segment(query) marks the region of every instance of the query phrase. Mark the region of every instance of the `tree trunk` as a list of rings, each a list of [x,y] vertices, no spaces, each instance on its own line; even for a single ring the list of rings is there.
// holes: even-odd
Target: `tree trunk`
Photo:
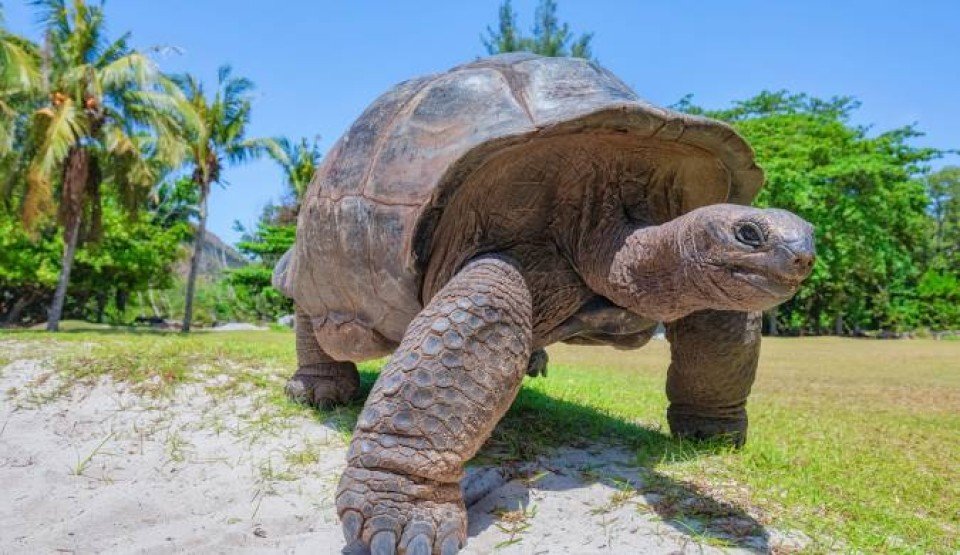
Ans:
[[[105,289],[102,289],[97,292],[95,296],[96,304],[96,321],[99,325],[103,323],[104,316],[107,303],[107,293]]]
[[[58,331],[64,305],[72,267],[77,247],[83,210],[83,196],[90,174],[90,153],[78,146],[73,146],[65,160],[61,201],[61,214],[64,224],[64,248],[59,279],[48,315],[47,330],[53,332]]]
[[[61,319],[71,272],[79,236],[80,218],[76,217],[71,225],[64,230],[64,251],[61,263],[61,270],[51,306],[48,314],[47,331],[55,332],[59,330],[59,323]]]
[[[844,322],[843,315],[839,313],[836,317],[834,325],[835,329],[835,335],[840,336],[844,335]]]
[[[129,296],[129,292],[125,289],[117,289],[115,296],[115,304],[117,308],[118,312],[122,317],[126,310],[128,300]]]
[[[19,323],[21,315],[24,309],[35,299],[35,293],[26,293],[17,299],[9,311],[5,316],[4,325],[14,325]]]
[[[161,313],[156,303],[154,296],[154,292],[152,288],[147,290],[147,297],[149,301],[151,308],[154,317],[160,317]]]
[[[779,335],[778,322],[777,323],[778,313],[778,308],[774,307],[765,313],[767,320],[767,334],[774,337]]]
[[[207,199],[209,191],[209,185],[203,182],[201,185],[199,213],[199,222],[197,232],[194,241],[194,250],[192,255],[187,284],[183,324],[182,325],[182,332],[187,333],[190,331],[193,313],[193,304],[195,289],[195,285],[200,264],[205,236],[207,213]]]

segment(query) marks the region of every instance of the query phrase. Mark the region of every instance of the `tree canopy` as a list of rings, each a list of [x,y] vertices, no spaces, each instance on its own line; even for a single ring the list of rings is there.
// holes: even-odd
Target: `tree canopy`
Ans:
[[[939,150],[912,145],[921,132],[910,126],[874,133],[869,128],[850,123],[860,103],[848,96],[823,99],[780,91],[766,91],[724,110],[705,110],[692,104],[688,96],[674,107],[730,122],[752,144],[767,180],[755,204],[790,209],[812,223],[816,229],[818,259],[813,274],[795,298],[779,308],[780,323],[789,328],[815,333],[828,329],[839,331],[884,328],[899,329],[943,324],[929,299],[921,299],[921,283],[933,281],[937,270],[930,265],[929,254],[934,239],[930,187],[936,181],[925,177],[929,162],[942,154]]]
[[[529,35],[524,35],[517,26],[517,15],[509,0],[504,0],[498,10],[498,22],[496,28],[488,26],[485,34],[480,37],[488,54],[496,54],[521,51],[530,52],[544,56],[559,57],[571,56],[580,58],[593,59],[591,48],[593,33],[585,33],[575,37],[568,23],[560,23],[557,15],[558,7],[555,0],[540,0],[535,10],[533,26]]]

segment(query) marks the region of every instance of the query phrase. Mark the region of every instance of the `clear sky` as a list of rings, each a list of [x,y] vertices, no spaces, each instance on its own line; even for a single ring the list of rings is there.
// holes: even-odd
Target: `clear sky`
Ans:
[[[560,19],[570,22],[575,32],[593,30],[595,56],[643,97],[657,104],[671,104],[689,92],[703,107],[723,107],[765,89],[785,89],[822,96],[853,95],[863,102],[857,121],[883,130],[916,122],[927,135],[916,143],[951,149],[960,148],[960,1],[695,1],[559,0]],[[484,27],[495,22],[499,0],[368,1],[268,0],[110,0],[105,6],[112,35],[131,30],[137,47],[164,45],[181,47],[183,54],[166,56],[159,61],[165,71],[188,71],[213,82],[218,65],[227,62],[258,85],[250,136],[320,136],[325,151],[372,100],[395,83],[419,74],[441,71],[485,53],[479,38]],[[215,190],[211,200],[210,228],[230,243],[236,240],[234,219],[252,227],[264,204],[282,194],[282,176],[270,161],[260,161],[226,171],[227,188]],[[32,9],[22,0],[4,1],[8,28],[37,38],[38,29]],[[536,0],[514,0],[521,26],[528,29]],[[936,164],[960,163],[953,155]]]

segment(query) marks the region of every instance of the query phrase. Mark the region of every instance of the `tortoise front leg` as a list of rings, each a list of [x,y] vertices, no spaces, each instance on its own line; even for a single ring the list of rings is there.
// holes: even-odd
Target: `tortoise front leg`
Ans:
[[[354,399],[360,392],[360,380],[356,365],[352,362],[336,361],[322,350],[316,339],[310,317],[297,306],[295,328],[298,369],[286,383],[285,392],[290,399],[324,409],[337,405],[343,405]]]
[[[459,486],[464,463],[474,456],[515,398],[532,354],[532,298],[521,274],[512,263],[498,257],[484,257],[471,262],[440,290],[409,326],[400,346],[383,370],[360,415],[348,455],[348,464],[337,491],[337,506],[347,542],[368,545],[374,555],[400,553],[419,555],[455,553],[466,542],[466,513]]]
[[[760,340],[760,312],[748,312],[706,310],[693,313],[667,325],[667,337],[671,344],[672,361],[667,375],[667,395],[670,402],[667,415],[671,431],[676,436],[703,439],[715,437],[728,437],[736,446],[742,446],[746,438],[747,424],[746,401],[753,383],[758,363]]]

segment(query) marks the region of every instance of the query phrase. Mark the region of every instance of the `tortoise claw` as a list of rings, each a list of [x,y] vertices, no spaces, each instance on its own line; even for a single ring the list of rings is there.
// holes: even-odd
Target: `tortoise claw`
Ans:
[[[407,476],[352,467],[348,467],[343,474],[337,495],[338,511],[348,546],[357,545],[368,548],[370,555],[430,555],[438,553],[456,554],[466,538],[466,512],[463,507],[459,483],[441,484],[425,481],[416,481]]]
[[[287,397],[296,402],[310,405],[323,410],[328,410],[336,406],[347,404],[356,398],[360,391],[360,382],[359,375],[353,363],[339,362],[334,362],[302,367],[286,382],[285,391]]]
[[[442,541],[440,549],[440,555],[456,555],[461,548],[460,540],[454,535],[449,535]]]
[[[405,555],[431,555],[432,550],[431,547],[431,543],[429,537],[423,534],[419,534],[410,541],[407,546],[405,551]]]
[[[371,541],[370,548],[371,555],[396,555],[396,535],[390,531],[382,531],[374,535]]]
[[[346,542],[349,544],[358,540],[360,536],[360,533],[363,521],[362,515],[355,511],[346,511],[341,518],[343,531]]]

